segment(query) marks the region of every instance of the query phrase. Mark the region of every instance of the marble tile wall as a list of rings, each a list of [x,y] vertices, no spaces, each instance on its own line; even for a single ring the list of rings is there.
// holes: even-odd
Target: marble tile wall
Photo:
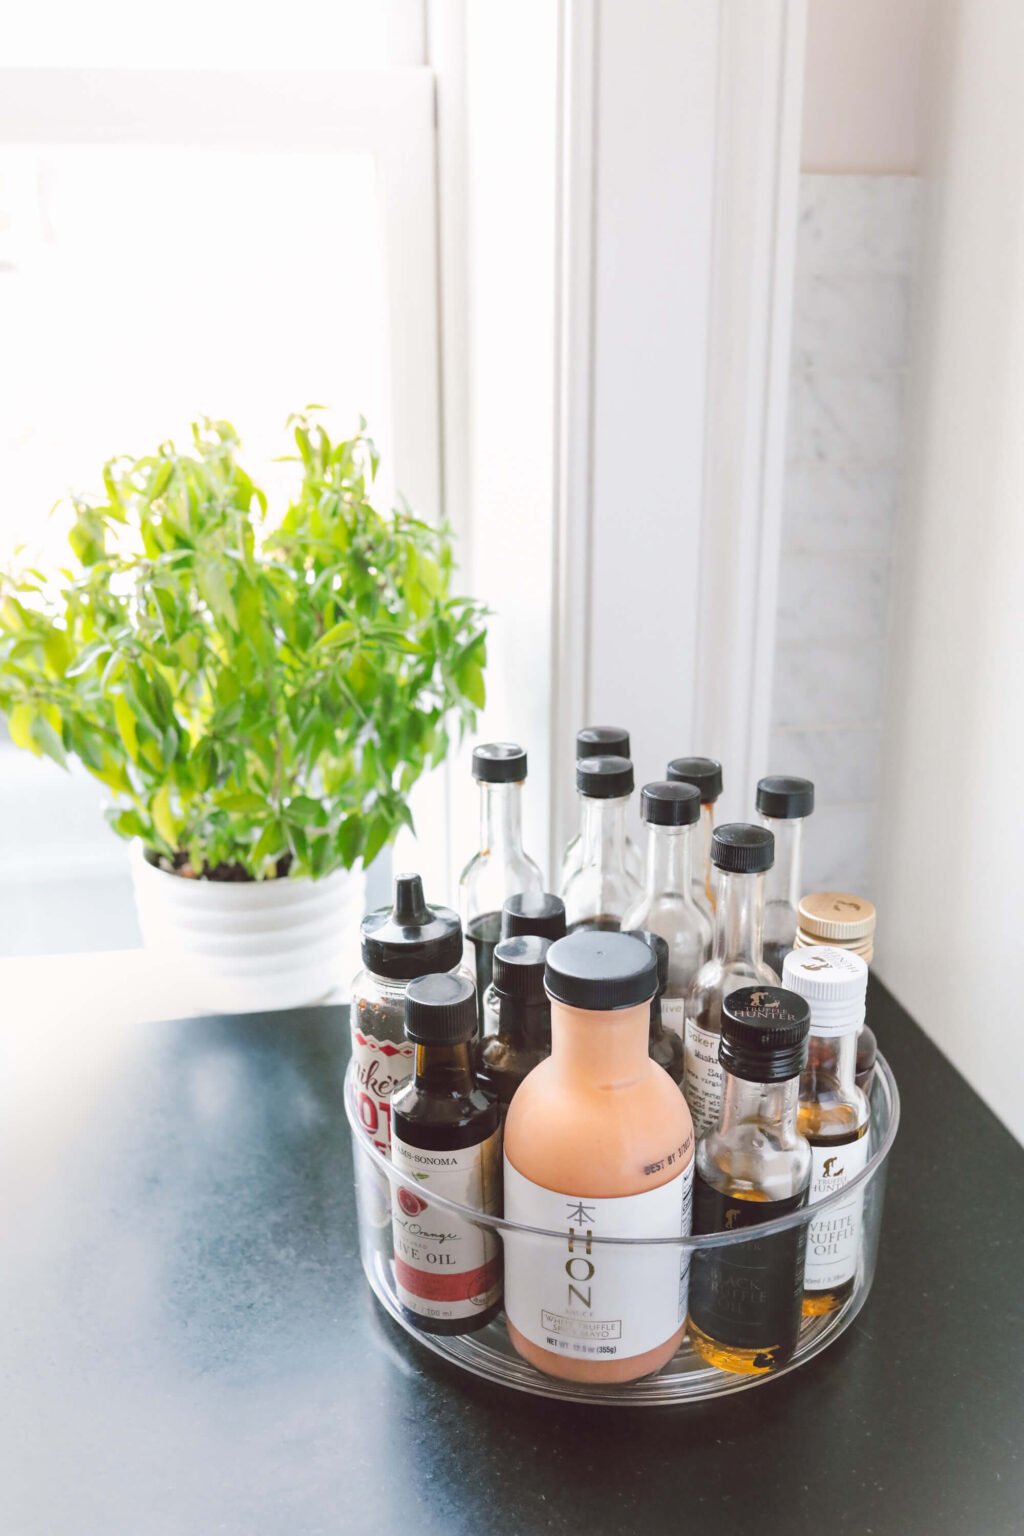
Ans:
[[[870,895],[867,883],[879,786],[880,726],[887,646],[890,560],[901,486],[908,337],[920,194],[918,177],[804,175],[801,188],[781,560],[769,772],[802,774],[816,781],[818,808],[806,834],[805,888],[843,888]]]

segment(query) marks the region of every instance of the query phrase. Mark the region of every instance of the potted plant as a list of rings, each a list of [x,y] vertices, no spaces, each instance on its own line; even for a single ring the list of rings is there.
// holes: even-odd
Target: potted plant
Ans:
[[[63,764],[74,755],[112,794],[107,815],[116,834],[136,841],[133,878],[145,941],[188,958],[202,1005],[222,1009],[293,1006],[325,995],[337,978],[341,927],[359,917],[364,867],[411,818],[406,797],[423,770],[446,757],[449,721],[468,727],[484,700],[485,634],[480,606],[452,592],[451,536],[402,510],[384,516],[370,502],[379,459],[363,425],[352,440],[332,442],[319,422],[302,415],[291,422],[298,451],[295,497],[277,518],[238,460],[238,436],[226,422],[196,424],[190,453],[166,443],[150,456],[107,463],[102,500],[74,500],[70,542],[75,562],[54,581],[30,568],[2,578],[0,589],[0,701],[13,743]]]

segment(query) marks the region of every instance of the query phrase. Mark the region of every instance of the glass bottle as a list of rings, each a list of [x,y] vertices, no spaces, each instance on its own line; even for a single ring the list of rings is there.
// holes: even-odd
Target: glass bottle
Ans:
[[[732,991],[724,1002],[720,1052],[726,1083],[719,1123],[698,1145],[694,1198],[694,1232],[704,1233],[753,1227],[790,1214],[808,1204],[812,1151],[797,1126],[800,1075],[807,1053],[808,1011],[805,999],[782,989],[757,987]],[[694,1253],[690,1279],[689,1339],[695,1351],[707,1362],[732,1373],[757,1376],[775,1371],[792,1357],[799,1336],[807,1227],[803,1222],[766,1237]]]
[[[623,916],[624,929],[643,929],[660,935],[669,945],[669,970],[661,1006],[663,1022],[682,1039],[686,994],[696,972],[709,957],[712,939],[712,924],[694,902],[691,876],[694,841],[701,811],[700,791],[690,784],[668,781],[646,785],[641,792],[641,815],[648,831],[644,891],[639,901]]]
[[[711,857],[711,841],[714,824],[715,805],[721,794],[723,786],[722,765],[717,759],[697,756],[674,759],[667,764],[666,778],[670,781],[691,784],[699,791],[701,802],[700,831],[700,856],[694,858],[692,875],[695,902],[708,919],[712,923],[715,903]]]
[[[469,977],[440,974],[421,976],[408,985],[405,1008],[406,1035],[415,1048],[413,1076],[393,1098],[392,1164],[416,1181],[415,1189],[398,1186],[391,1206],[396,1290],[403,1313],[421,1330],[449,1335],[476,1331],[494,1318],[501,1306],[501,1252],[497,1234],[447,1210],[431,1212],[431,1192],[494,1216],[501,1210],[501,1139],[497,1104],[475,1081],[471,1049],[477,1030],[476,995]]]
[[[597,756],[578,761],[576,768],[576,783],[580,798],[581,818],[581,862],[562,893],[570,932],[579,926],[614,931],[620,929],[622,916],[637,903],[642,889],[626,867],[626,816],[634,785],[633,766],[628,759],[617,756]]]
[[[766,882],[764,941],[765,960],[780,974],[785,957],[795,945],[798,924],[797,909],[801,896],[803,823],[814,810],[814,784],[809,780],[791,776],[768,776],[759,781],[756,794],[756,807],[762,822],[775,837],[775,864]]]
[[[547,954],[546,984],[552,1005],[552,1054],[524,1079],[510,1107],[505,1126],[505,1216],[510,1221],[566,1235],[564,1243],[523,1233],[505,1232],[505,1303],[508,1334],[517,1352],[543,1372],[560,1378],[596,1382],[633,1380],[659,1369],[679,1347],[685,1310],[685,1269],[682,1251],[671,1243],[631,1242],[619,1246],[593,1242],[591,1238],[652,1239],[689,1233],[694,1134],[684,1099],[665,1072],[648,1057],[650,1005],[656,989],[656,962],[650,950],[629,934],[582,930],[552,944]]]
[[[650,1058],[663,1068],[677,1085],[681,1086],[683,1070],[683,1050],[681,1037],[665,1026],[662,1009],[663,996],[668,982],[669,966],[669,946],[661,936],[647,930],[630,929],[628,935],[638,939],[649,947],[655,955],[657,967],[657,990],[651,1004],[651,1012],[648,1051]]]
[[[812,1147],[811,1205],[838,1192],[867,1165],[870,1115],[867,1099],[855,1081],[858,1033],[864,1022],[868,969],[861,956],[821,945],[792,951],[784,963],[784,985],[805,998],[810,1008],[811,1030],[807,1065],[801,1079],[798,1127]],[[860,1188],[809,1226],[802,1309],[807,1316],[824,1316],[839,1309],[854,1290],[862,1230],[863,1192]]]
[[[360,925],[362,968],[352,982],[350,1017],[351,1039],[360,1123],[378,1148],[386,1154],[390,1151],[392,1098],[413,1072],[414,1047],[405,1036],[405,996],[410,979],[431,972],[459,973],[463,955],[463,935],[458,915],[448,908],[427,906],[419,874],[399,874],[394,882],[394,906],[368,913]]]
[[[483,996],[490,982],[493,951],[501,936],[501,911],[507,897],[520,892],[541,892],[544,887],[540,869],[522,848],[521,792],[527,775],[527,753],[517,744],[502,742],[476,746],[472,756],[472,774],[480,786],[481,830],[480,848],[463,870],[459,886],[460,910],[467,940],[467,959],[474,967],[481,1007]]]
[[[876,926],[876,910],[872,901],[849,892],[819,892],[802,896],[798,906],[798,927],[795,944],[796,949],[824,944],[857,953],[870,967],[874,954],[874,937]],[[876,1036],[866,1023],[857,1039],[856,1084],[869,1098],[873,1080],[877,1049]]]
[[[503,1119],[516,1091],[525,1077],[551,1050],[550,1004],[544,986],[545,958],[552,940],[534,935],[521,935],[503,939],[495,948],[493,960],[493,980],[488,995],[494,1002],[494,1028],[478,1042],[476,1057],[478,1081],[496,1098]]]
[[[551,893],[520,893],[509,898],[504,904],[501,915],[501,941],[523,935],[532,935],[553,940],[564,936],[567,930],[564,905],[560,898]],[[496,1030],[499,1003],[493,979],[483,997],[483,1035],[493,1034]]]
[[[764,876],[773,863],[773,837],[766,828],[732,822],[715,828],[712,841],[712,860],[717,874],[717,895],[712,956],[696,973],[687,996],[684,1032],[685,1064],[684,1087],[698,1139],[717,1125],[722,1093],[722,1075],[719,1057],[722,999],[736,988],[753,982],[777,986],[779,978],[761,957],[764,904]]]
[[[630,737],[628,731],[618,727],[585,727],[576,734],[576,761],[590,757],[613,755],[630,759]],[[559,890],[564,894],[569,881],[580,865],[582,844],[580,831],[578,829],[564,849],[559,878]],[[639,881],[642,875],[642,859],[634,841],[626,834],[626,868]]]

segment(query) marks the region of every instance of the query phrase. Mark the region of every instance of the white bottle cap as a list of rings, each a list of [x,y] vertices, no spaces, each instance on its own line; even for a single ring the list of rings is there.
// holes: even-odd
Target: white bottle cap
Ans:
[[[783,968],[783,986],[803,996],[809,1003],[811,1014],[811,1034],[834,1037],[859,1029],[864,1022],[868,967],[862,958],[848,950],[827,946],[810,946],[794,950],[786,956]]]

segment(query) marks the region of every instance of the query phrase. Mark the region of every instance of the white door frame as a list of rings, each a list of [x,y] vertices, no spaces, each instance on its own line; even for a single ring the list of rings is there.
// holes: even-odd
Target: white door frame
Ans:
[[[558,464],[552,720],[552,853],[561,845],[574,819],[573,732],[582,723],[633,725],[638,778],[659,776],[673,753],[708,753],[722,758],[727,778],[720,819],[748,816],[767,752],[772,681],[802,93],[806,0],[691,0],[682,8],[647,0],[565,0],[563,19]],[[666,420],[664,389],[677,389],[658,336],[633,351],[622,308],[646,315],[644,284],[657,288],[656,314],[680,342],[680,369],[696,366],[703,376],[683,381],[673,399],[675,425]],[[640,505],[656,504],[657,518],[647,523],[625,494],[630,488]],[[645,195],[632,197],[634,180],[647,176]],[[646,422],[654,429],[638,444],[635,426]],[[601,631],[618,630],[601,651]],[[615,590],[630,594],[617,610]]]

